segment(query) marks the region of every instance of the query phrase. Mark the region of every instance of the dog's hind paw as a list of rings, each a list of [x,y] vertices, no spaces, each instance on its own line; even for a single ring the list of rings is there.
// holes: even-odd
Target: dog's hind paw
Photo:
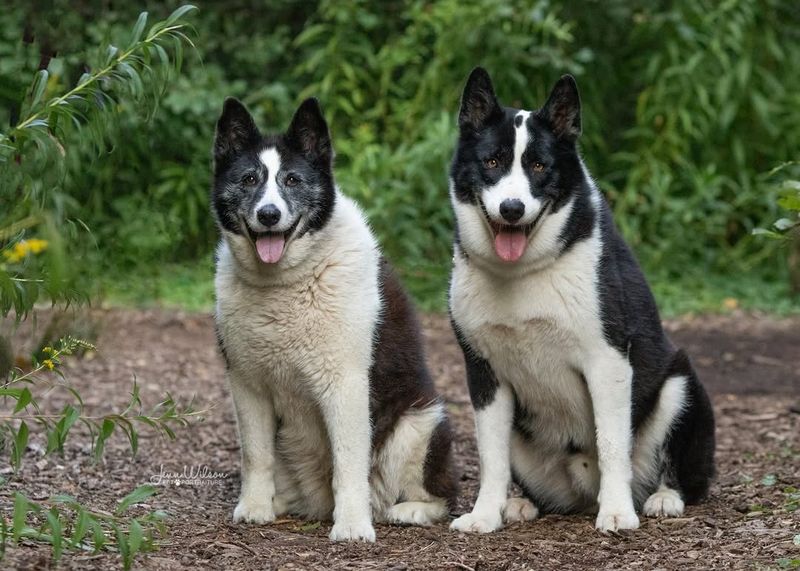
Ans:
[[[643,513],[648,516],[653,517],[665,516],[672,517],[676,517],[682,515],[684,511],[684,503],[679,493],[675,490],[666,487],[662,487],[650,496],[646,501],[643,507]]]
[[[233,518],[233,522],[242,522],[262,524],[271,522],[275,520],[275,514],[272,506],[272,502],[266,502],[262,500],[246,499],[241,499],[238,503],[234,511]]]
[[[450,529],[455,531],[477,533],[489,533],[498,530],[502,527],[502,518],[499,510],[495,513],[489,514],[473,512],[461,516],[450,524]]]
[[[536,519],[539,514],[539,510],[531,501],[526,498],[517,497],[515,498],[509,498],[506,502],[503,511],[503,518],[506,523],[529,521]]]
[[[443,501],[433,501],[429,502],[417,501],[408,501],[396,504],[389,508],[386,515],[386,519],[391,523],[427,526],[431,525],[435,522],[446,517],[448,509]]]

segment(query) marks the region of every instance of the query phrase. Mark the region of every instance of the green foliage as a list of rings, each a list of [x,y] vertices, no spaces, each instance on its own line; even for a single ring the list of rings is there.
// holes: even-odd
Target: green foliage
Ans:
[[[584,110],[583,149],[588,165],[614,206],[618,223],[653,278],[666,285],[700,283],[707,274],[736,279],[750,273],[771,284],[788,281],[787,258],[778,243],[752,239],[752,229],[769,226],[778,216],[770,178],[763,173],[793,157],[800,142],[800,15],[787,0],[700,1],[572,3],[543,0],[463,1],[279,0],[267,4],[241,1],[237,10],[210,4],[193,19],[200,58],[183,61],[183,74],[159,84],[158,112],[143,114],[135,96],[135,82],[122,70],[119,75],[134,91],[117,92],[113,123],[106,122],[100,143],[85,142],[76,131],[63,142],[69,145],[56,218],[75,221],[68,242],[93,275],[101,272],[111,280],[144,275],[155,283],[177,263],[185,266],[208,257],[217,237],[208,204],[211,138],[225,95],[242,97],[264,127],[282,129],[302,97],[319,96],[333,131],[340,185],[364,206],[385,249],[425,308],[443,307],[452,232],[446,173],[455,138],[455,115],[464,78],[476,63],[491,70],[500,97],[509,104],[529,108],[539,105],[556,78],[567,71],[579,78]],[[137,17],[132,8],[119,6],[87,24],[71,12],[47,24],[60,33],[42,36],[60,50],[50,63],[46,88],[41,80],[28,91],[31,102],[42,88],[42,100],[80,75],[90,47],[111,37],[146,38],[145,27],[133,34],[122,27]],[[38,63],[35,42],[24,49],[0,54],[0,78],[20,91],[18,76]],[[26,13],[18,8],[0,16],[0,34],[17,43]],[[167,13],[174,4],[153,11]]]
[[[82,350],[94,350],[94,346],[82,340],[66,337],[53,346],[42,349],[47,359],[35,363],[30,371],[13,370],[0,388],[0,451],[8,452],[10,463],[16,473],[20,469],[31,434],[31,429],[37,427],[43,430],[46,442],[45,454],[62,454],[67,437],[76,425],[84,425],[90,437],[92,454],[96,460],[101,458],[107,441],[117,428],[127,439],[133,455],[138,451],[138,427],[145,426],[171,439],[175,438],[174,427],[185,426],[199,414],[191,405],[179,405],[169,395],[149,411],[143,411],[138,385],[134,382],[128,405],[119,413],[91,416],[87,414],[80,394],[61,373],[62,359]],[[5,519],[0,519],[0,556],[10,535],[15,544],[24,539],[51,544],[54,560],[58,561],[64,549],[85,549],[89,547],[87,536],[91,531],[94,551],[111,546],[119,551],[124,567],[128,570],[137,552],[153,549],[154,533],[162,534],[164,513],[156,512],[132,519],[123,518],[129,507],[156,493],[152,487],[144,485],[122,499],[113,517],[93,511],[67,496],[58,496],[47,502],[35,502],[16,492],[12,524],[9,531]],[[66,391],[72,399],[56,415],[43,410],[39,402],[43,395],[56,389]],[[27,523],[29,515],[38,521],[38,528]],[[49,377],[57,374],[58,380],[54,383]]]
[[[80,297],[70,278],[63,236],[75,239],[85,228],[78,218],[68,219],[70,211],[76,209],[78,196],[68,191],[70,171],[76,169],[76,163],[70,164],[72,143],[95,154],[103,151],[107,141],[107,121],[115,115],[120,99],[152,107],[164,89],[171,67],[180,67],[184,42],[192,43],[184,33],[186,25],[179,20],[194,7],[184,6],[150,27],[146,34],[147,12],[141,13],[124,50],[109,43],[96,53],[88,54],[89,70],[82,73],[72,87],[56,95],[49,69],[40,69],[35,73],[30,87],[13,110],[19,117],[6,132],[0,132],[0,246],[4,259],[0,260],[0,317],[4,317],[13,309],[18,320],[23,318],[43,293],[54,302],[68,302]],[[41,263],[35,255],[45,251],[47,263]],[[46,239],[31,238],[35,231],[42,231]],[[48,55],[42,45],[42,56]]]
[[[167,515],[162,511],[153,511],[131,518],[126,513],[132,506],[145,501],[157,493],[153,486],[145,485],[137,488],[121,500],[113,514],[88,509],[71,496],[59,495],[44,501],[34,501],[19,493],[15,493],[10,527],[4,519],[0,520],[0,557],[10,541],[17,545],[24,540],[52,545],[53,559],[57,564],[65,550],[79,550],[97,553],[105,549],[111,549],[119,552],[124,570],[130,569],[137,554],[155,549],[155,540],[165,534],[164,521]]]
[[[668,13],[649,15],[631,31],[631,40],[641,45],[659,37],[658,49],[641,62],[634,126],[626,131],[627,148],[612,155],[617,173],[605,179],[621,228],[651,265],[678,267],[696,265],[712,270],[746,270],[774,248],[755,243],[747,237],[756,225],[775,211],[759,175],[794,153],[800,141],[800,135],[793,129],[800,117],[794,110],[800,80],[787,70],[797,63],[800,49],[790,38],[795,36],[797,17],[786,2],[678,2]]]
[[[785,238],[792,232],[800,229],[800,162],[788,162],[777,167],[768,173],[768,177],[782,174],[780,182],[776,184],[777,196],[775,202],[782,209],[788,212],[788,216],[779,219],[772,223],[773,230],[758,228],[754,230],[753,234],[767,236],[771,238]]]
[[[114,135],[112,127],[124,104],[135,106],[139,114],[155,108],[173,71],[181,67],[183,44],[193,44],[185,34],[186,24],[180,20],[195,7],[182,6],[147,29],[148,13],[140,14],[122,49],[104,41],[100,50],[88,50],[80,56],[84,70],[74,82],[62,78],[65,62],[49,60],[55,51],[47,36],[52,14],[45,16],[36,29],[43,34],[38,65],[29,88],[19,88],[20,70],[0,65],[0,76],[11,75],[14,80],[4,84],[0,96],[9,107],[9,130],[0,133],[0,320],[13,312],[17,322],[25,320],[39,298],[66,304],[86,298],[74,277],[82,267],[74,261],[80,250],[67,254],[67,248],[90,231],[78,217],[83,205],[71,186],[75,173],[86,167],[86,158],[104,154]],[[91,416],[86,413],[81,395],[61,374],[62,359],[77,352],[95,349],[90,343],[67,336],[52,347],[44,347],[27,372],[13,366],[14,354],[9,340],[0,335],[0,452],[8,455],[15,474],[21,467],[29,440],[38,428],[42,430],[47,443],[44,454],[63,453],[65,442],[77,424],[88,430],[95,459],[102,457],[106,442],[116,429],[127,437],[132,453],[138,451],[138,429],[142,424],[174,439],[174,427],[187,425],[198,413],[190,406],[180,406],[169,396],[150,410],[145,412],[135,382],[127,406],[120,413]],[[163,511],[130,518],[127,509],[156,493],[152,487],[140,487],[124,498],[113,516],[86,508],[69,496],[58,496],[46,502],[33,501],[17,491],[10,524],[0,515],[0,558],[11,540],[51,544],[54,561],[59,561],[65,549],[117,549],[125,569],[129,569],[138,552],[153,549],[155,536],[163,532]],[[69,393],[68,401],[57,414],[42,409],[44,394],[56,389]],[[12,7],[0,20],[3,37],[24,20],[21,9]],[[31,61],[24,47],[15,61],[25,67]]]

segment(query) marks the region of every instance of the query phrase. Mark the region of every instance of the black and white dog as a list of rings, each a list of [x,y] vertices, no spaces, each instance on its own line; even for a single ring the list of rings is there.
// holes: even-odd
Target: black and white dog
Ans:
[[[216,274],[216,323],[236,411],[242,450],[242,489],[233,520],[265,523],[286,512],[314,519],[334,518],[330,539],[374,541],[373,520],[425,525],[446,517],[457,490],[451,466],[451,439],[446,414],[426,368],[415,314],[395,275],[381,257],[378,246],[359,207],[336,188],[332,168],[333,154],[328,128],[316,99],[304,101],[284,134],[263,136],[242,103],[228,98],[218,123],[214,147],[213,209],[223,238],[218,248]]]
[[[597,510],[596,528],[605,531],[638,528],[637,507],[649,516],[680,516],[686,503],[698,502],[706,495],[714,472],[714,420],[710,402],[686,355],[672,346],[662,329],[655,302],[635,258],[618,233],[608,207],[581,160],[576,143],[581,130],[579,94],[573,77],[563,76],[541,110],[527,111],[500,106],[487,71],[477,67],[469,78],[463,94],[459,116],[459,137],[450,175],[451,198],[457,224],[450,301],[451,320],[465,356],[468,386],[475,411],[481,474],[479,495],[472,512],[457,518],[450,527],[462,531],[488,532],[501,528],[502,522],[532,519],[542,512],[569,513]],[[511,475],[524,491],[525,498],[507,499]]]

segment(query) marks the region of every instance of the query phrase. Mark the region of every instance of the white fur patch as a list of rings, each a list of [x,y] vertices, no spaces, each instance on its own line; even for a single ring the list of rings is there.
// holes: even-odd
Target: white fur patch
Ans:
[[[529,143],[529,133],[526,122],[531,113],[530,111],[520,111],[516,117],[523,117],[520,125],[515,127],[515,137],[514,156],[511,170],[493,186],[484,189],[481,196],[489,216],[495,221],[502,222],[503,218],[500,212],[500,205],[504,200],[515,199],[520,200],[525,206],[524,216],[516,223],[523,225],[531,223],[539,213],[542,205],[540,200],[532,196],[530,189],[530,182],[522,167],[522,156]]]
[[[440,513],[444,503],[430,495],[424,487],[424,466],[431,437],[437,427],[445,418],[444,405],[438,401],[424,408],[413,408],[406,411],[395,426],[391,434],[380,450],[376,451],[373,460],[372,483],[372,506],[377,519],[382,519],[386,513],[389,521],[395,521],[399,512],[391,507],[401,499],[408,503],[435,503],[424,511],[429,514]],[[408,520],[400,523],[414,523]]]
[[[257,212],[263,207],[269,204],[275,205],[281,213],[281,217],[279,223],[269,229],[280,233],[290,228],[294,220],[291,217],[288,206],[279,191],[277,176],[281,169],[282,160],[279,153],[276,148],[272,147],[264,150],[259,154],[259,158],[267,170],[267,178],[261,197],[254,207],[252,215],[251,226],[258,231],[265,231],[268,229],[259,223],[258,224]]]
[[[407,501],[395,504],[387,510],[386,519],[389,523],[429,526],[447,516],[447,507],[444,500],[438,499],[438,500],[426,502],[418,501]]]
[[[273,521],[275,517],[274,503],[275,491],[274,457],[275,427],[275,418],[273,406],[268,394],[262,391],[254,391],[246,384],[230,382],[237,414],[240,421],[238,425],[240,439],[242,443],[242,486],[239,501],[235,509],[233,518],[235,522],[241,521],[261,524]]]
[[[662,484],[657,491],[650,496],[646,501],[643,508],[643,513],[650,517],[659,517],[663,516],[672,517],[677,517],[683,514],[684,510],[684,503],[680,495],[677,491]]]
[[[507,500],[503,510],[503,518],[506,523],[522,522],[534,520],[538,517],[539,512],[535,505],[528,499],[519,497],[515,497]]]

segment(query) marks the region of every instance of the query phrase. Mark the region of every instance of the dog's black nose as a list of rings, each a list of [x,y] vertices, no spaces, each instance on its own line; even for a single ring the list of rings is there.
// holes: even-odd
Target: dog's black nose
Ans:
[[[524,203],[518,199],[506,199],[500,203],[500,214],[505,220],[511,223],[517,222],[524,215],[525,209]]]
[[[281,217],[281,213],[277,206],[273,204],[269,204],[260,208],[257,213],[257,218],[260,223],[267,227],[271,227],[278,223]]]

